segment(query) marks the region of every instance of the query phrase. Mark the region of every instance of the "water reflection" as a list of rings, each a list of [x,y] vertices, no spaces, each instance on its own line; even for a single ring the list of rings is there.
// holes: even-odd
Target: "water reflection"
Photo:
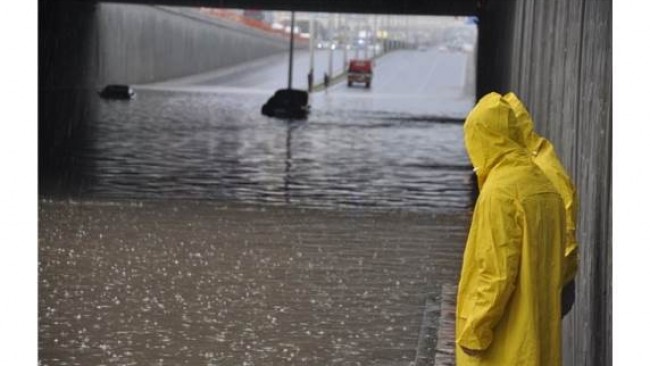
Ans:
[[[100,101],[97,119],[90,122],[95,132],[84,148],[74,151],[75,158],[83,162],[74,166],[84,178],[85,186],[74,189],[86,197],[117,198],[176,198],[234,200],[252,203],[291,204],[313,207],[367,207],[420,209],[468,207],[470,167],[462,143],[462,125],[455,123],[443,123],[408,115],[350,109],[338,110],[316,108],[307,122],[278,120],[262,116],[258,110],[268,96],[264,93],[227,91],[203,93],[139,90],[136,99],[128,103]]]
[[[285,176],[284,180],[285,184],[285,201],[287,204],[291,204],[291,189],[290,185],[292,184],[291,167],[292,169],[292,149],[291,144],[293,131],[301,125],[304,121],[291,120],[287,122],[286,154],[285,169]]]

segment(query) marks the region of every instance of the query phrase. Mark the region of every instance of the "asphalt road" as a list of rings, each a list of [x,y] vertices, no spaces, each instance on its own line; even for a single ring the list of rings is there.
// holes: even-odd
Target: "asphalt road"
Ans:
[[[358,110],[377,111],[422,116],[463,118],[474,104],[474,80],[473,71],[470,64],[473,60],[472,53],[439,51],[435,49],[429,49],[425,51],[413,50],[399,50],[387,53],[376,60],[371,88],[367,88],[362,84],[354,84],[349,88],[345,80],[333,86],[325,93],[317,93],[314,97],[315,107],[331,110]]]
[[[463,119],[475,103],[475,91],[474,52],[444,51],[432,48],[424,51],[416,50],[395,50],[379,56],[375,61],[372,87],[367,89],[359,83],[350,88],[345,81],[332,85],[328,90],[311,94],[313,108],[329,112],[365,111],[413,115],[411,116]],[[271,95],[275,90],[288,87],[288,54],[279,54],[253,62],[215,71],[160,83],[136,86],[140,89],[146,89],[199,92],[232,92]],[[293,88],[306,89],[309,66],[309,53],[304,50],[296,51],[294,59]],[[329,50],[318,50],[314,55],[315,71],[315,83],[322,82],[324,72],[329,71]],[[340,75],[344,69],[344,51],[337,50],[332,53],[334,75]],[[347,59],[355,57],[355,51],[348,51]]]

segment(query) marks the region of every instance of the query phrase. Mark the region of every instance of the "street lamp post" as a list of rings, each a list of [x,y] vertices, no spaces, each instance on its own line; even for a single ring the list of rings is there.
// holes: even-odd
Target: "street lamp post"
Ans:
[[[310,33],[309,50],[310,54],[309,63],[308,86],[308,91],[311,92],[313,84],[314,76],[314,55],[315,29],[315,19],[314,13],[310,13],[310,21],[309,25],[310,29]]]
[[[372,36],[373,42],[373,58],[376,58],[377,54],[377,45],[378,21],[378,16],[376,15],[374,15],[374,23],[373,38]]]
[[[329,19],[328,19],[330,35],[329,60],[328,74],[330,78],[333,76],[333,52],[335,47],[333,33],[334,35],[333,26],[333,16],[331,12],[329,15]]]
[[[355,33],[353,39],[354,44],[355,42],[355,59],[359,59],[359,44],[358,40],[359,34],[359,24],[357,23],[355,23]]]
[[[289,62],[288,81],[288,89],[292,89],[292,80],[293,64],[293,60],[294,38],[294,31],[295,17],[295,13],[292,9],[291,13],[290,38]]]

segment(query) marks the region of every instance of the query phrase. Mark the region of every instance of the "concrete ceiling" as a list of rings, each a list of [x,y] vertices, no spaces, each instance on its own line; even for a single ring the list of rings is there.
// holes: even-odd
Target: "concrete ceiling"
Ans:
[[[226,8],[272,10],[288,10],[322,12],[386,14],[435,15],[453,15],[464,16],[477,15],[477,8],[484,0],[350,0],[110,0],[109,2],[160,5]],[[89,2],[98,0],[85,0]]]

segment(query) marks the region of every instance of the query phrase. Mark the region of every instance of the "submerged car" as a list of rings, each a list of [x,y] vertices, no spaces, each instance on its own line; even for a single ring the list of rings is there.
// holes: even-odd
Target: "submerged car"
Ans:
[[[372,80],[373,73],[372,68],[372,60],[351,60],[349,63],[347,76],[348,80],[348,87],[352,86],[354,82],[355,83],[365,83],[366,88],[370,88]]]
[[[262,114],[270,117],[291,118],[302,119],[306,117],[310,110],[309,99],[309,94],[307,91],[295,89],[279,89],[262,107],[261,112]]]
[[[113,85],[108,85],[102,89],[99,93],[100,96],[105,99],[112,99],[127,100],[132,99],[135,95],[135,93],[131,87],[127,85],[121,85],[111,84]]]

